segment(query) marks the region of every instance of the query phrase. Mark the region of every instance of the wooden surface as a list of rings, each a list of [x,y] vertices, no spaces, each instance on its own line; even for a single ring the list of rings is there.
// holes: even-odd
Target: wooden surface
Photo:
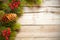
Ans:
[[[22,24],[22,26],[20,32],[17,34],[16,39],[17,40],[60,40],[60,0],[45,0],[43,3],[41,8],[39,8],[33,7],[32,9],[27,7],[24,7],[24,13],[22,17],[18,19],[18,21],[17,22]]]

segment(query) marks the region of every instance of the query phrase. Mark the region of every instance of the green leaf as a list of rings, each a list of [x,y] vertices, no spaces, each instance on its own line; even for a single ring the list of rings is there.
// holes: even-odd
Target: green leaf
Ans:
[[[13,0],[8,0],[8,2],[11,2]]]
[[[3,10],[0,10],[0,18],[5,14]]]
[[[42,1],[43,0],[25,0],[27,5],[33,7],[31,6],[37,5],[41,5]]]
[[[0,33],[3,29],[4,30],[7,28],[5,26],[1,26],[0,29]]]
[[[19,31],[21,27],[22,26],[18,23],[16,23],[12,25],[11,29],[14,31]]]
[[[11,40],[15,40],[15,39],[17,32],[16,31],[12,31],[9,39]]]

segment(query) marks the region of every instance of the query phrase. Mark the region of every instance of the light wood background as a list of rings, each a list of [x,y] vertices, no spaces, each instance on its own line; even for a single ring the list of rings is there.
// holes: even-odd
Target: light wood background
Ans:
[[[35,5],[33,8],[25,7],[24,8],[24,13],[22,17],[18,19],[18,21],[17,22],[22,24],[22,26],[19,33],[17,34],[16,39],[17,40],[60,40],[60,0],[44,0],[43,4],[42,2],[42,7],[38,8],[37,9]]]

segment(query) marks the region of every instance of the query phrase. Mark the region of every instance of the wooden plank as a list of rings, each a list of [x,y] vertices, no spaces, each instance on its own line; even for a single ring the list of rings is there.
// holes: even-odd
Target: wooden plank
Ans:
[[[50,24],[54,24],[52,25],[56,24],[60,24],[60,15],[58,14],[46,13],[30,13],[32,14],[26,13],[28,14],[23,14],[23,16],[22,17],[18,19],[18,23],[21,23],[23,26],[23,24],[27,25],[30,24],[34,25],[35,24],[39,25],[42,24],[40,25],[44,24],[48,24],[46,25]]]
[[[60,11],[59,12],[60,8],[56,8],[50,7],[43,7],[39,8],[33,7],[32,9],[28,7],[24,7],[24,13],[34,13],[37,12],[37,13],[41,12],[39,13],[44,12],[50,12],[59,13]],[[44,9],[44,10],[43,11],[43,9]]]
[[[43,25],[45,26],[22,26],[21,28],[21,32],[60,32],[59,28],[60,30],[60,26],[55,26],[57,25],[53,26],[49,26],[45,25],[47,26]]]
[[[59,31],[60,27],[58,26],[22,26],[20,31],[17,35],[17,37],[45,37],[49,38],[54,37],[60,37],[60,29]]]
[[[18,21],[17,22],[22,24],[22,26],[19,33],[17,34],[16,39],[17,40],[60,40],[60,29],[59,31],[60,27],[60,13],[59,15],[60,11],[60,4],[59,0],[45,0],[44,3],[43,3],[41,8],[35,8],[38,6],[33,6],[32,10],[31,8],[28,8],[28,6],[23,6],[24,8],[24,13],[22,17],[18,19]],[[56,14],[55,15],[55,13],[56,13]]]
[[[60,40],[60,38],[18,38],[15,40]]]

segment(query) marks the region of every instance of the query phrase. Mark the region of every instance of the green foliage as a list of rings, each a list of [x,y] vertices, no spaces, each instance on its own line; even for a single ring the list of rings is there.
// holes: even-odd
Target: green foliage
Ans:
[[[19,31],[21,26],[19,23],[14,23],[16,24],[13,24],[11,28],[13,32],[14,31]]]
[[[0,16],[3,16],[4,12],[3,10],[0,10]]]
[[[17,32],[16,31],[12,31],[10,37],[16,37]]]
[[[35,5],[41,5],[42,1],[43,0],[25,0],[26,4],[31,7]]]
[[[17,22],[15,21],[11,21],[7,23],[3,22],[1,22],[2,26],[10,27],[15,23]]]
[[[4,9],[2,8],[3,2],[4,1],[0,1],[0,10]]]
[[[15,40],[15,39],[17,32],[16,31],[12,31],[9,39],[11,40]]]
[[[42,2],[42,0],[20,0],[20,6],[19,4],[18,8],[14,8],[14,10],[13,10],[9,7],[9,3],[13,2],[11,1],[13,0],[9,0],[5,3],[2,2],[4,1],[0,1],[0,40],[5,40],[5,39],[1,34],[2,30],[7,29],[9,26],[11,29],[11,34],[9,38],[9,40],[15,40],[16,35],[19,30],[20,30],[21,26],[18,22],[17,24],[16,21],[21,15],[22,17],[23,12],[24,14],[23,10],[23,7],[27,5],[31,7],[31,6],[36,5],[40,5]],[[1,22],[1,18],[2,18],[4,14],[8,14],[9,13],[13,13],[17,14],[18,17],[14,20],[12,21],[8,21],[10,22],[6,23],[2,21]]]
[[[41,3],[42,0],[27,0],[25,1],[31,4],[38,4],[39,1]]]
[[[5,13],[3,12],[5,11],[0,10],[0,20],[1,18]]]
[[[2,31],[6,29],[8,29],[4,26],[0,26],[0,40],[5,40],[5,39],[1,34]]]
[[[4,26],[0,26],[0,32],[3,32],[1,31],[6,29],[6,27]]]
[[[23,12],[23,8],[22,7],[18,7],[18,10],[17,8],[16,13],[18,17],[22,16]]]
[[[9,0],[8,3],[4,4],[4,12],[7,13],[13,13],[17,14],[18,18],[19,17],[23,14],[23,9],[24,1],[23,0],[19,0],[21,1],[19,7],[14,9],[15,10],[11,10],[9,6],[7,5],[13,1],[11,0]]]
[[[3,8],[5,9],[3,9],[5,13],[10,13],[11,9],[9,8],[8,4],[3,4]]]
[[[0,36],[0,40],[5,40],[5,39],[1,34]]]
[[[11,2],[13,0],[8,0],[8,2]]]
[[[26,1],[24,0],[20,0],[20,7],[21,7],[25,6]]]
[[[1,20],[4,14],[5,14],[4,11],[0,10],[0,27],[2,25]]]

